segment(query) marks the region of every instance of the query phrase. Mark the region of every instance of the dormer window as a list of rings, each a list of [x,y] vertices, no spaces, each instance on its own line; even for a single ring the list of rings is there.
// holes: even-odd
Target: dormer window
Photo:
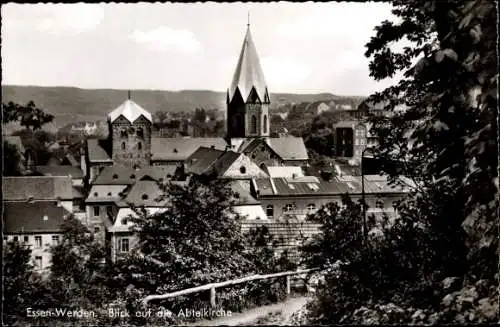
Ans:
[[[94,192],[93,196],[94,194],[94,197],[98,197],[98,192]]]
[[[178,153],[178,151],[175,147],[173,150],[174,153]]]
[[[112,178],[115,180],[118,179],[118,175],[117,174],[113,174]]]
[[[143,194],[142,197],[143,200],[147,200],[148,199],[148,195],[147,194]]]
[[[246,172],[246,167],[245,166],[241,166],[240,168],[240,172],[241,174],[245,174]]]

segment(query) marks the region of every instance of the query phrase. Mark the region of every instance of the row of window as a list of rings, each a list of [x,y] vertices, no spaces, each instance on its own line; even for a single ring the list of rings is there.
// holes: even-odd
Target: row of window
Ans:
[[[42,236],[34,236],[35,246],[35,248],[42,248]],[[53,235],[52,238],[52,245],[58,245],[60,240],[60,236],[58,235]],[[30,241],[30,237],[28,236],[23,236],[23,241],[24,243],[28,243]],[[18,236],[14,236],[13,239],[14,242],[19,242],[20,240]],[[7,241],[7,237],[4,237],[4,241]]]
[[[137,137],[144,137],[144,132],[142,128],[137,128],[137,130],[136,130],[132,127],[127,130],[129,131],[125,130],[126,129],[120,131],[120,134],[122,138],[124,138],[128,137],[129,134],[132,135],[135,133]]]
[[[93,213],[95,217],[100,216],[100,206],[94,206],[93,209]],[[112,206],[106,206],[106,214],[109,216],[113,215],[113,211]]]
[[[297,209],[295,204],[286,204],[282,209],[283,212],[289,212]],[[271,218],[274,217],[274,206],[272,205],[268,205],[266,208],[266,215]],[[316,210],[316,205],[313,203],[311,203],[306,206],[307,210],[308,211],[312,211]]]
[[[252,115],[251,120],[251,126],[250,131],[252,134],[256,134],[257,132],[257,117],[254,115]],[[263,120],[263,133],[267,133],[267,115],[264,115]]]
[[[138,142],[137,144],[137,148],[138,150],[142,150],[142,142]],[[126,149],[126,142],[122,142],[121,145],[121,149],[124,150]]]

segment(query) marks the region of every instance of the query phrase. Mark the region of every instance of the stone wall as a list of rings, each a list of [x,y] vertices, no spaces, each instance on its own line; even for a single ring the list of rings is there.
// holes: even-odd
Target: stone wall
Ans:
[[[246,221],[242,223],[242,232],[248,232],[251,228],[255,228],[263,225],[267,227],[274,240],[279,241],[275,248],[276,253],[280,255],[283,251],[287,251],[289,259],[297,263],[298,263],[300,258],[299,247],[303,244],[304,240],[311,238],[314,235],[320,233],[321,224],[309,222],[277,221]]]

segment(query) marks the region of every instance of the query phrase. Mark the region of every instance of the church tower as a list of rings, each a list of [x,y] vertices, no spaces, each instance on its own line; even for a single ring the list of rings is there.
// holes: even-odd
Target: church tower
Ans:
[[[230,87],[227,92],[227,130],[229,139],[236,138],[245,138],[268,137],[270,133],[270,129],[269,108],[270,100],[267,86],[256,49],[251,36],[249,24],[247,30],[239,57]]]
[[[110,142],[111,144],[112,158],[115,163],[138,167],[146,166],[150,164],[151,148],[151,143],[152,115],[147,111],[130,99],[130,91],[129,98],[117,108],[108,114],[108,125]]]

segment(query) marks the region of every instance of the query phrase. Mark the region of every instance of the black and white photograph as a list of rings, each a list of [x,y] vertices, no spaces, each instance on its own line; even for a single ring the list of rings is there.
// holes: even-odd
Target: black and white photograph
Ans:
[[[498,2],[493,0],[274,2],[3,3],[1,7],[2,177],[2,326],[146,326],[455,325],[500,324],[500,241],[498,75]]]

